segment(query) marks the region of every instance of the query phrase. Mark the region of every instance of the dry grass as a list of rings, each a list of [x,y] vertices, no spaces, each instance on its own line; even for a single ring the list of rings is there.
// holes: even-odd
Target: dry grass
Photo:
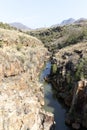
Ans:
[[[33,37],[21,32],[13,30],[9,30],[3,29],[0,28],[0,41],[4,43],[2,44],[6,46],[10,45],[14,45],[21,44],[25,46],[30,46],[34,47],[40,45],[38,46],[42,45],[41,41],[34,37]]]
[[[65,53],[68,53],[71,54],[71,56],[67,58],[67,60],[69,60],[68,58],[71,58],[71,59],[78,59],[79,58],[79,55],[74,52],[75,50],[82,51],[84,57],[87,57],[87,42],[81,42],[81,43],[78,43],[74,45],[71,45],[66,47],[59,50],[59,52],[58,53],[56,53],[56,57],[59,61],[61,61],[65,59],[62,59],[62,57]],[[65,60],[66,60],[66,59]]]

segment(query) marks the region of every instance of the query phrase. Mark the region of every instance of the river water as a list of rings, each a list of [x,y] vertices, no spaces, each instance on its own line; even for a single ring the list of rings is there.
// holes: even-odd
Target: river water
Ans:
[[[45,82],[44,81],[44,77],[50,73],[51,64],[52,63],[48,62],[45,67],[40,76],[40,81],[43,82],[44,91],[45,99],[45,103],[44,108],[45,110],[53,113],[54,115],[54,119],[56,123],[56,127],[55,130],[72,130],[72,128],[69,128],[65,123],[65,118],[66,110],[65,109],[60,103],[56,97],[56,94],[52,87],[52,85]]]

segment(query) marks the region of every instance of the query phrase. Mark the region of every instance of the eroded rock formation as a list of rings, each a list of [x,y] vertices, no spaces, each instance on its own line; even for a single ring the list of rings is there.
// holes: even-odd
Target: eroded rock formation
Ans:
[[[69,110],[67,115],[66,118],[66,123],[72,125],[73,128],[78,129],[82,126],[87,128],[87,92],[87,57],[87,53],[86,49],[87,43],[83,43],[83,45],[79,43],[78,45],[75,45],[71,47],[62,49],[57,53],[56,53],[54,58],[53,59],[51,58],[52,65],[51,69],[51,73],[48,77],[48,81],[50,81],[53,85],[57,92],[57,97],[63,99],[64,103],[67,105]],[[56,63],[57,69],[55,73],[53,73],[53,66],[56,64],[53,62],[56,58]]]
[[[0,130],[49,130],[54,121],[53,120],[53,114],[45,112],[42,108],[44,104],[44,98],[42,85],[39,81],[39,76],[41,69],[42,68],[44,64],[44,60],[48,59],[47,58],[47,51],[41,43],[40,41],[32,37],[25,35],[25,39],[26,40],[22,39],[22,34],[19,35],[21,35],[21,39],[24,44],[18,50],[18,46],[16,46],[16,44],[18,45],[19,43],[14,44],[18,37],[18,33],[17,35],[15,31],[14,41],[11,36],[14,32],[9,31],[3,32],[6,30],[4,30],[0,32],[2,33],[1,37],[4,42],[4,39],[6,44],[4,44],[0,49]],[[8,41],[10,40],[11,37],[13,41]],[[8,33],[8,38],[7,36]],[[9,44],[6,43],[8,42]]]

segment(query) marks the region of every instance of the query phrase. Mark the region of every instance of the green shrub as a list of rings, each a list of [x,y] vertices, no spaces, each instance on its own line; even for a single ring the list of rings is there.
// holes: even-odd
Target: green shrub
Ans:
[[[66,41],[66,43],[67,45],[74,44],[78,42],[82,41],[83,37],[84,39],[84,35],[83,31],[78,31],[78,30],[75,32],[71,32],[68,37]]]
[[[81,59],[78,64],[77,66],[77,70],[75,76],[77,80],[78,80],[82,79],[87,78],[87,59]]]
[[[55,74],[56,74],[57,70],[57,64],[52,64],[51,69],[52,73]]]

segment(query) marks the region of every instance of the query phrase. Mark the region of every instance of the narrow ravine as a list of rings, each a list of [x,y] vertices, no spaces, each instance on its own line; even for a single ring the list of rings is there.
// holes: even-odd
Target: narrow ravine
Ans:
[[[55,130],[72,130],[72,128],[69,128],[65,123],[65,118],[66,110],[65,109],[60,103],[56,97],[56,94],[55,96],[54,92],[52,88],[52,85],[45,82],[44,81],[44,77],[51,72],[50,71],[51,66],[50,62],[48,62],[45,67],[41,74],[40,79],[41,82],[43,82],[44,91],[45,99],[45,103],[44,108],[45,110],[53,113],[54,114],[54,118],[56,123]]]

